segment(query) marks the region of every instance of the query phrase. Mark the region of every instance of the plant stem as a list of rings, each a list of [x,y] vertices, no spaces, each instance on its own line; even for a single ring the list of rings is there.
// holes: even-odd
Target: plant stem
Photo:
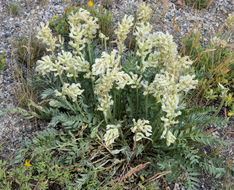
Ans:
[[[147,93],[145,100],[145,119],[147,119],[148,115],[148,95]]]
[[[84,115],[84,114],[77,101],[75,103],[78,109],[82,115],[83,117]]]
[[[61,75],[59,75],[59,78],[62,84],[64,84],[64,82]]]
[[[113,116],[115,119],[116,115],[117,103],[116,93],[116,90],[115,89],[113,90],[114,96],[114,105]]]
[[[136,90],[137,102],[136,113],[136,117],[138,115],[139,101],[139,93],[138,95],[139,91],[137,87]]]
[[[90,46],[90,43],[88,43],[88,51],[89,57],[90,65],[92,65],[92,58]]]
[[[104,39],[105,51],[106,53],[107,51],[107,41],[108,40]]]

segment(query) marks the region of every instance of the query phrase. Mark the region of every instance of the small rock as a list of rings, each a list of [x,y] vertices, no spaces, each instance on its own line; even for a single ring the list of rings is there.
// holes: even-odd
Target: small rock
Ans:
[[[220,10],[225,14],[227,14],[227,10],[223,7],[222,6]]]
[[[7,32],[6,34],[5,32],[5,37],[8,38],[11,36],[11,33]]]

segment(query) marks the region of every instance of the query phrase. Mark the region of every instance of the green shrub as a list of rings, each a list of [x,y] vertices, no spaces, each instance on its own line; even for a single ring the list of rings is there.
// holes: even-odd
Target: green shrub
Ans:
[[[186,57],[180,57],[171,35],[160,32],[151,33],[152,27],[148,22],[149,18],[139,6],[136,28],[134,33],[136,40],[136,48],[135,52],[128,51],[124,42],[133,25],[133,16],[125,16],[114,33],[118,37],[115,41],[116,49],[107,48],[108,38],[104,35],[100,35],[104,48],[96,47],[95,39],[98,28],[98,20],[90,15],[86,10],[82,9],[68,16],[70,29],[68,46],[54,37],[48,23],[42,24],[38,35],[39,39],[47,45],[48,54],[38,61],[36,69],[39,74],[35,84],[40,92],[41,101],[39,105],[31,101],[29,105],[29,111],[21,109],[10,109],[11,113],[20,113],[29,118],[37,118],[48,121],[48,128],[39,132],[25,142],[24,146],[19,149],[11,163],[12,169],[3,176],[1,187],[11,186],[27,189],[40,185],[40,189],[46,189],[54,187],[62,189],[122,189],[126,186],[130,189],[158,189],[157,179],[162,178],[169,183],[179,181],[186,185],[188,189],[196,189],[199,185],[198,177],[202,171],[217,178],[222,177],[226,171],[225,159],[221,157],[216,148],[226,144],[203,130],[209,123],[220,126],[228,122],[216,117],[224,102],[219,107],[187,108],[183,101],[190,89],[196,88],[197,81],[191,67],[192,62]],[[146,13],[150,11],[150,7],[144,6]],[[208,154],[204,151],[208,146],[210,151]],[[227,94],[224,87],[223,97]],[[5,172],[7,166],[1,166]],[[100,49],[106,50],[100,53]]]

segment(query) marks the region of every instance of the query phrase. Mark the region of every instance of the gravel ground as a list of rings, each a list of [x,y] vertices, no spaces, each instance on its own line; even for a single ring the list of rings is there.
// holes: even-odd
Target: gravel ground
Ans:
[[[12,75],[12,68],[15,62],[13,54],[14,54],[12,43],[19,37],[28,34],[30,30],[35,30],[39,23],[52,19],[53,15],[57,14],[60,15],[69,3],[64,3],[64,0],[48,0],[46,4],[42,6],[43,0],[28,1],[24,0],[17,0],[13,1],[19,6],[19,15],[15,17],[9,14],[8,8],[7,8],[11,1],[0,0],[0,53],[5,51],[5,62],[6,62],[4,70],[0,75],[0,114],[1,116],[1,108],[17,107],[14,95],[14,81]],[[204,43],[208,41],[210,35],[214,33],[225,21],[229,14],[233,13],[234,0],[217,0],[212,3],[208,10],[197,10],[184,6],[179,6],[177,0],[152,0],[151,3],[154,10],[153,24],[155,31],[169,31],[169,33],[173,34],[176,42],[178,42],[185,37],[195,24],[197,28],[200,28],[203,36],[205,36]],[[5,156],[15,151],[25,137],[29,136],[39,128],[43,127],[37,123],[27,121],[20,116],[8,114],[0,117],[0,145],[4,145],[4,151],[0,158]],[[123,14],[133,14],[137,6],[137,0],[113,0],[111,7],[115,20],[121,19]],[[219,127],[213,134],[223,138],[225,138],[227,129],[233,127],[233,120],[229,126]],[[216,189],[210,184],[204,183],[201,189]],[[233,151],[231,146],[228,151],[228,153],[233,159]],[[173,25],[173,18],[175,14],[175,22]],[[232,38],[230,43],[234,43]],[[177,32],[173,31],[177,28]],[[207,181],[205,177],[203,181]]]

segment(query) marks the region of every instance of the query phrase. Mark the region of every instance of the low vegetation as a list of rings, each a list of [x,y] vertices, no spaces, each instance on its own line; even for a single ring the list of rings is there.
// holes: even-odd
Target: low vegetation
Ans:
[[[8,10],[11,15],[15,16],[19,15],[20,9],[20,8],[16,3],[12,2],[8,5]]]

